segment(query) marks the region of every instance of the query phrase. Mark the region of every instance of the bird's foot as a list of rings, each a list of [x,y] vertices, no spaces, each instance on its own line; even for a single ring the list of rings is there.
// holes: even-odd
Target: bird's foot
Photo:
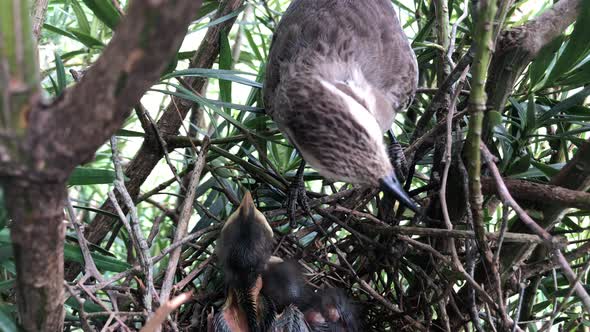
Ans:
[[[287,210],[291,228],[297,227],[297,220],[296,216],[297,206],[298,204],[305,213],[310,214],[310,208],[305,186],[304,178],[304,174],[305,162],[302,162],[297,171],[296,176],[292,183],[290,185],[288,189],[287,206]]]
[[[408,165],[403,149],[401,145],[397,140],[395,136],[392,131],[389,131],[389,135],[391,142],[387,149],[390,160],[396,172],[396,175],[401,179],[405,178],[407,174],[408,170]]]
[[[290,224],[291,228],[297,227],[297,220],[296,216],[297,206],[301,207],[302,210],[307,213],[310,213],[310,208],[305,186],[303,179],[297,179],[289,186],[287,202],[287,207]]]

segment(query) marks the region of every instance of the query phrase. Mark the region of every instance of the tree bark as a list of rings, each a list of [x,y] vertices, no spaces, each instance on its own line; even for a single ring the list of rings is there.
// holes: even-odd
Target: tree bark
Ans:
[[[35,41],[39,39],[43,25],[45,21],[47,10],[49,0],[34,0],[31,7],[32,25],[32,30]]]
[[[560,0],[536,18],[521,26],[502,32],[497,46],[496,53],[490,67],[488,84],[486,88],[489,96],[488,105],[493,109],[502,109],[513,88],[515,81],[526,67],[546,45],[562,34],[576,19],[582,4],[582,0]]]
[[[566,189],[585,192],[590,188],[590,139],[582,145],[575,155],[557,175],[552,178],[550,185],[562,187]],[[569,207],[558,202],[545,202],[545,204],[540,205],[536,208],[542,213],[542,218],[536,221],[542,227],[550,231],[560,221]],[[526,259],[531,252],[531,248],[527,246],[509,244],[503,250],[504,254],[501,257],[501,263],[505,268],[513,266]],[[526,233],[532,232],[522,222],[518,221],[510,228],[510,232]]]
[[[44,183],[23,181],[14,179],[4,183],[8,211],[14,222],[11,232],[17,271],[16,290],[18,309],[22,319],[21,323],[25,331],[62,331],[64,311],[63,304],[63,246],[65,231],[65,227],[63,215],[63,206],[66,195],[65,183]]]
[[[536,18],[523,25],[502,32],[499,38],[495,54],[490,66],[489,77],[486,87],[488,97],[487,108],[493,110],[502,110],[513,89],[518,78],[529,64],[545,46],[561,35],[576,19],[581,8],[582,0],[560,0]],[[491,135],[491,129],[486,120],[483,134],[483,141],[488,143]]]
[[[512,196],[520,202],[524,202],[535,203],[545,205],[557,205],[563,208],[577,208],[583,210],[590,210],[590,193],[578,190],[573,190],[558,186],[546,184],[537,183],[529,181],[513,179],[503,179]],[[485,176],[482,180],[482,190],[486,195],[498,193],[495,181],[491,178]]]
[[[8,114],[13,115],[20,127],[6,128],[7,138],[0,140],[0,180],[6,193],[17,272],[17,300],[20,317],[25,331],[61,331],[63,324],[63,248],[64,236],[63,211],[67,179],[75,166],[92,158],[96,150],[117,130],[148,88],[158,79],[184,38],[188,27],[201,5],[201,0],[171,1],[133,1],[125,18],[119,25],[113,38],[102,54],[78,84],[67,90],[50,105],[42,105],[33,98],[26,99],[27,104],[7,108]],[[6,77],[2,74],[0,86],[7,86]],[[10,104],[3,103],[3,110]]]
[[[127,190],[134,199],[139,193],[140,187],[163,156],[163,151],[147,142],[144,142],[124,173],[129,179],[126,183]],[[209,28],[195,56],[191,62],[191,68],[211,68],[219,54],[219,40],[221,31],[229,28],[234,24],[235,18]],[[166,138],[177,133],[185,116],[194,104],[189,101],[174,97],[174,101],[170,103],[157,123],[161,135]],[[116,220],[106,215],[98,214],[87,227],[87,238],[91,243],[99,244],[112,228]],[[222,17],[234,11],[243,4],[243,0],[226,0],[220,5],[220,9],[215,17]],[[205,78],[186,79],[192,86],[195,91],[200,91],[207,80]],[[111,202],[107,199],[99,209],[114,212]],[[76,274],[68,273],[69,277]]]

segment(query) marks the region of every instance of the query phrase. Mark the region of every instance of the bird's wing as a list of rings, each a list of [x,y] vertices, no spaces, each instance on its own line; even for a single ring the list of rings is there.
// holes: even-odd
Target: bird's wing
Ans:
[[[354,62],[358,65],[365,79],[388,100],[393,109],[383,108],[383,114],[374,114],[381,123],[388,122],[390,126],[396,111],[403,110],[413,96],[417,83],[417,65],[415,56],[401,27],[390,0],[355,1],[351,0],[294,0],[288,8],[275,32],[267,66],[264,94],[265,106],[272,117],[274,109],[274,101],[285,65],[296,62],[312,65],[313,60],[310,55],[323,53],[332,54],[346,63]]]

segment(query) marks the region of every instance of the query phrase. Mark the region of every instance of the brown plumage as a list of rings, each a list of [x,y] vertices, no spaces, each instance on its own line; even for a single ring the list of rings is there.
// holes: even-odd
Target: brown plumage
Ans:
[[[396,112],[404,110],[413,97],[417,82],[417,66],[416,59],[389,0],[356,1],[352,0],[294,0],[285,13],[275,32],[268,61],[264,91],[264,101],[267,112],[274,120],[279,128],[297,148],[305,160],[326,177],[347,182],[374,185],[381,184],[405,204],[415,210],[415,206],[396,179],[383,142],[383,132],[390,129]]]

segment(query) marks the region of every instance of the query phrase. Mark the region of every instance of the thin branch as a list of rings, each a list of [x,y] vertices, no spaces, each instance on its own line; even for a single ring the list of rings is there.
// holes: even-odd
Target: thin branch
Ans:
[[[497,184],[499,193],[503,202],[511,207],[517,214],[522,221],[535,233],[545,240],[548,245],[553,248],[554,259],[559,265],[561,267],[564,274],[570,282],[571,286],[575,289],[576,293],[581,299],[587,312],[590,313],[590,297],[581,283],[577,281],[577,278],[574,272],[560,250],[559,244],[546,230],[539,226],[513,198],[503,182],[499,170],[492,160],[494,160],[493,156],[483,144],[481,150],[485,160]]]
[[[443,157],[444,167],[439,196],[443,218],[445,222],[445,225],[448,230],[453,230],[453,225],[449,216],[446,193],[448,178],[452,160],[452,129],[453,125],[452,121],[455,111],[458,98],[464,81],[469,70],[469,65],[463,71],[454,92],[450,103],[446,121],[447,128],[446,145],[446,149]],[[450,237],[449,248],[450,246],[453,262],[458,269],[464,269],[459,259],[456,249],[454,239]]]
[[[45,21],[49,0],[34,0],[31,6],[32,28],[33,35],[35,40],[39,40],[41,33],[42,28]]]
[[[178,242],[185,238],[187,233],[188,223],[193,211],[193,202],[195,199],[196,190],[200,181],[201,174],[206,161],[206,154],[208,150],[208,145],[206,140],[205,143],[201,148],[192,175],[183,205],[181,209],[181,212],[174,236],[174,242]],[[180,247],[173,250],[169,259],[161,289],[160,296],[162,303],[168,301],[172,288],[181,251]]]
[[[85,310],[84,307],[85,300],[79,296],[79,295],[68,283],[64,281],[64,285],[66,289],[72,296],[78,304],[79,308],[79,315],[82,328],[83,332],[93,332],[94,330],[91,326],[88,320],[88,315]],[[111,314],[113,313],[108,313]]]
[[[543,332],[550,329],[554,321],[558,314],[562,312],[565,308],[569,299],[573,294],[577,290],[573,287],[569,287],[568,291],[562,300],[559,306],[555,305],[553,313],[551,314],[551,318],[542,326],[539,332]],[[583,275],[585,275],[590,267],[590,260],[588,260],[582,269],[582,273],[581,273],[576,277],[575,284],[579,283]],[[557,283],[555,288],[557,291]],[[555,301],[557,301],[557,297],[556,295]]]
[[[126,175],[129,179],[126,187],[132,197],[138,196],[141,184],[142,185],[163,156],[162,151],[154,151],[152,144],[144,142],[139,150],[126,169]],[[190,63],[190,68],[211,68],[219,55],[219,46],[221,31],[231,28],[236,18],[231,18],[209,28]],[[162,136],[166,138],[177,133],[185,116],[194,104],[186,100],[178,99],[177,102],[170,102],[165,109],[157,124]],[[102,214],[97,214],[87,228],[88,232],[87,237],[91,243],[100,243],[112,228],[113,219]],[[219,3],[219,8],[213,18],[214,20],[228,15],[242,6],[244,0],[224,0]],[[207,79],[203,78],[188,78],[187,80],[196,91],[200,91]],[[102,210],[115,211],[107,199],[101,207]],[[178,33],[180,40],[185,35]],[[197,13],[196,9],[187,12]],[[169,31],[165,27],[163,31]]]
[[[141,231],[136,207],[124,184],[124,177],[117,147],[117,140],[114,135],[111,139],[112,158],[116,173],[115,187],[123,199],[129,211],[130,220],[129,224],[125,215],[120,207],[113,192],[109,192],[109,197],[114,205],[122,221],[125,225],[132,239],[138,255],[146,280],[146,291],[144,299],[144,304],[149,316],[152,312],[152,296],[156,294],[155,291],[153,275],[153,266],[149,249],[147,242]]]

